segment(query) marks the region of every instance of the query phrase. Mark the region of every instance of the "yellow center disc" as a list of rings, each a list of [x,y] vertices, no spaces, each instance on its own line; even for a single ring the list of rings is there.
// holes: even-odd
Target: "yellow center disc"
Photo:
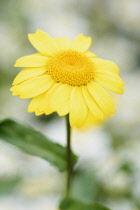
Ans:
[[[55,56],[50,57],[50,58],[47,64],[47,73],[52,76],[53,79],[57,82],[63,83],[64,84],[68,84],[72,86],[80,86],[85,85],[93,79],[94,64],[93,63],[87,56],[83,54],[73,50],[69,50],[53,55]]]

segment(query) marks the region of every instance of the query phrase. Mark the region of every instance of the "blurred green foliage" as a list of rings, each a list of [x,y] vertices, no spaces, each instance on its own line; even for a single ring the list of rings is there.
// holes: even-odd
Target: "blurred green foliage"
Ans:
[[[9,194],[12,193],[17,190],[18,185],[20,184],[22,179],[20,178],[22,177],[17,176],[15,177],[0,177],[0,194],[1,196],[5,194]]]
[[[100,184],[95,171],[92,170],[94,169],[80,169],[76,171],[75,172],[73,175],[72,182],[70,190],[70,197],[72,197],[74,199],[81,200],[82,202],[89,203],[96,202],[97,195],[99,192],[99,184]]]
[[[63,200],[60,205],[60,209],[63,210],[79,210],[77,209],[84,210],[88,210],[86,209],[91,210],[109,210],[109,209],[99,204],[87,204],[81,201],[80,201],[73,199],[71,199],[67,198]]]

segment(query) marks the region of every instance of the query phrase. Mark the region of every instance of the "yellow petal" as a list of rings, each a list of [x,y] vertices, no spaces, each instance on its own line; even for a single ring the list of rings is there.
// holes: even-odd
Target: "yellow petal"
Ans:
[[[117,75],[111,72],[103,71],[96,71],[98,72],[94,72],[94,80],[103,87],[112,91],[119,94],[123,94],[124,92],[124,83],[121,78]]]
[[[35,112],[36,115],[40,115],[44,113],[45,112],[41,110],[44,110],[46,107],[47,101],[46,103],[45,96],[46,92],[33,98],[30,102],[28,106],[28,112]]]
[[[118,66],[113,62],[108,60],[106,60],[99,58],[91,58],[94,64],[94,71],[103,70],[104,71],[108,71],[114,73],[119,74],[120,71]]]
[[[49,36],[49,35],[44,32],[40,30],[36,30],[35,34],[28,34],[28,36],[29,40],[34,47],[35,48],[38,50],[41,54],[50,56],[51,55],[54,53],[55,53],[59,50],[58,49],[55,42],[54,43],[54,39]]]
[[[25,99],[34,97],[40,94],[41,94],[49,89],[52,85],[54,81],[52,80],[51,76],[47,75],[42,75],[44,76],[40,76],[32,78],[18,85],[13,86],[10,90],[13,92],[13,95],[20,95],[20,98]]]
[[[37,116],[44,114],[43,112],[36,110],[35,113],[36,117]],[[50,115],[52,113],[51,111]]]
[[[71,126],[75,126],[80,128],[86,121],[88,114],[88,109],[82,93],[82,88],[80,87],[73,87],[72,90],[70,97],[70,122]]]
[[[80,52],[85,52],[90,46],[92,41],[91,37],[87,37],[82,34],[81,34],[75,38],[71,43],[71,48],[72,50],[76,50]]]
[[[82,89],[85,100],[88,107],[90,111],[96,120],[103,120],[104,116],[103,113],[97,104],[94,99],[89,92],[86,86],[83,86]]]
[[[89,128],[94,125],[95,126],[101,125],[105,120],[105,118],[102,120],[100,120],[94,117],[92,113],[89,111],[87,119],[84,125],[82,126],[86,129],[87,128]]]
[[[46,71],[46,67],[37,67],[39,68],[32,67],[34,68],[29,67],[24,69],[15,77],[15,78],[12,85],[15,85],[27,80],[33,77],[41,75],[45,73]]]
[[[40,112],[40,114],[44,113],[48,115],[49,114],[50,114],[55,111],[50,105],[50,101],[52,96],[60,85],[60,83],[55,83],[48,91],[32,99],[28,107],[28,112],[35,112],[36,115],[39,115]]]
[[[61,85],[60,83],[55,83],[47,92],[45,96],[47,101],[48,101],[47,105],[45,109],[46,110],[44,110],[46,115],[50,114],[50,110],[51,112],[55,112],[55,111],[51,105],[50,102],[53,95]]]
[[[88,89],[90,93],[95,100],[98,105],[102,110],[107,117],[108,117],[112,114],[110,113],[115,113],[115,109],[114,104],[112,98],[107,92],[107,91],[95,82],[91,81],[93,82],[88,83],[87,86]]]
[[[35,112],[36,115],[40,115],[44,113],[45,113],[45,110],[47,106],[49,109],[49,110],[48,114],[50,114],[54,111],[49,107],[51,106],[48,106],[48,101],[45,96],[46,96],[46,92],[42,94],[33,98],[29,104],[28,107],[28,112]]]
[[[68,114],[69,110],[70,102],[70,95],[72,88],[72,87],[66,84],[61,84],[54,93],[51,99],[51,102],[50,102],[53,109],[57,112],[59,116],[63,116],[67,114]]]
[[[16,60],[16,62],[14,66],[17,67],[39,67],[46,66],[48,59],[47,57],[42,55],[39,53],[34,53],[36,54],[32,54],[30,55],[24,56]]]
[[[71,45],[70,40],[68,38],[64,37],[56,37],[58,38],[54,38],[54,40],[56,44],[60,51],[61,49],[62,51],[65,50],[69,50]]]
[[[90,58],[97,57],[97,55],[96,55],[92,52],[91,51],[87,51],[83,53],[88,57],[92,57]]]
[[[105,116],[104,116],[102,120],[100,118],[100,120],[95,118],[90,111],[89,114],[87,121],[87,124],[91,125],[89,126],[94,125],[99,125],[103,123],[106,119]]]

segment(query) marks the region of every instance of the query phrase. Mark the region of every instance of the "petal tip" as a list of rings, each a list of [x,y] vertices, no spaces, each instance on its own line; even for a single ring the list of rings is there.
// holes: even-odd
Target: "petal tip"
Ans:
[[[18,67],[17,62],[12,66],[17,67]]]
[[[8,90],[14,93],[15,89],[15,86],[13,86]]]
[[[12,92],[12,88],[14,87],[12,87],[8,90]]]
[[[42,30],[38,29],[36,29],[35,33],[38,32],[44,32]]]
[[[12,85],[16,85],[15,79],[12,84]],[[10,87],[9,91],[11,89]]]
[[[30,37],[34,34],[28,33],[28,34],[28,39],[30,39]]]
[[[34,36],[35,34],[28,33],[28,39],[32,44],[32,42],[34,38]]]
[[[14,66],[15,67],[21,67],[19,64],[19,62],[21,58],[18,58],[15,63]]]
[[[14,92],[13,91],[12,96],[17,96],[19,94]]]
[[[29,104],[27,110],[27,112],[32,113],[30,112],[34,112],[34,111],[31,106],[29,102]]]
[[[124,88],[121,92],[120,90],[120,94],[124,94]]]

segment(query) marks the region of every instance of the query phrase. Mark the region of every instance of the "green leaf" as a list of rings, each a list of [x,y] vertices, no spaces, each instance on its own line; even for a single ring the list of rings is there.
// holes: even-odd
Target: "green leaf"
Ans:
[[[60,209],[63,210],[110,210],[110,209],[106,207],[96,203],[88,204],[84,203],[80,201],[68,198],[67,198],[63,200],[62,201],[60,204]]]
[[[17,177],[13,177],[7,178],[9,177],[5,178],[7,177],[0,177],[0,195],[7,194],[13,192],[18,185],[21,181],[21,177],[15,176]]]
[[[94,201],[95,200],[98,193],[99,187],[99,183],[95,174],[95,171],[91,169],[80,169],[74,173],[73,180],[72,178],[71,183],[70,194],[69,192],[70,197],[80,200],[86,203],[89,203]]]
[[[66,170],[67,166],[66,157],[66,148],[58,144],[53,142],[48,138],[44,136],[44,135],[27,125],[24,125],[15,121],[11,119],[7,119],[0,122],[0,138],[5,141],[9,143],[14,145],[28,154],[40,157],[48,161],[53,165],[59,169],[61,171],[62,171]],[[76,157],[73,153],[72,157],[73,165],[76,163]]]

